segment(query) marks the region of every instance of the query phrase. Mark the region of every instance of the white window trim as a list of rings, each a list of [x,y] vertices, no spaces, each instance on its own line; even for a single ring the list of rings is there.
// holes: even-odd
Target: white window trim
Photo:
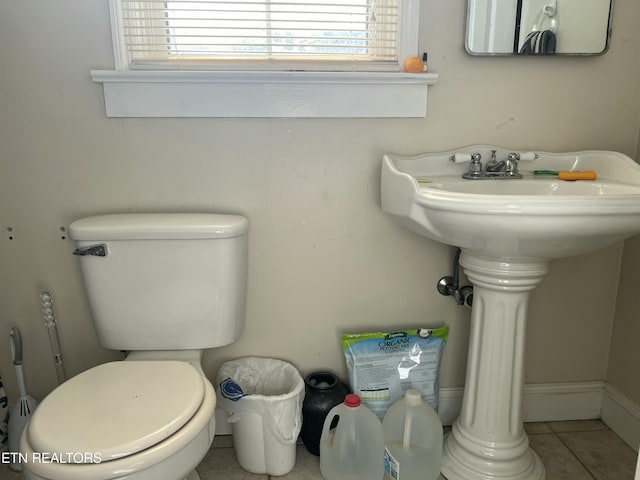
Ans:
[[[427,112],[427,86],[437,83],[438,75],[431,73],[410,74],[402,72],[286,72],[264,71],[181,71],[129,70],[118,41],[119,35],[114,30],[113,41],[116,70],[91,70],[92,79],[103,84],[107,117],[221,117],[290,118],[390,118],[425,117]],[[404,14],[417,21],[404,23],[412,25],[402,29],[399,43],[405,57],[417,54],[419,0],[403,0]],[[110,0],[113,17],[117,2]],[[118,28],[112,20],[113,29]]]

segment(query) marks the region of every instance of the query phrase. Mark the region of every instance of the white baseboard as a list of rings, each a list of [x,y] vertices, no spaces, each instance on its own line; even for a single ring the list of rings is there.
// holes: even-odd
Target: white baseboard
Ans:
[[[605,384],[604,388],[601,415],[602,420],[620,437],[632,448],[637,451],[640,444],[640,406],[634,403],[623,394],[609,384]]]
[[[523,414],[525,422],[583,420],[600,418],[601,407],[603,394],[604,382],[599,381],[591,382],[535,384],[526,385],[524,391],[524,410]]]
[[[443,425],[451,425],[459,415],[461,408],[464,389],[461,387],[456,387],[454,388],[440,388],[439,393],[439,404],[438,413]]]
[[[595,382],[532,384],[524,386],[523,417],[525,422],[576,420],[600,418],[600,413],[605,382],[597,381]],[[460,413],[464,388],[440,388],[439,415],[444,425],[451,425]]]

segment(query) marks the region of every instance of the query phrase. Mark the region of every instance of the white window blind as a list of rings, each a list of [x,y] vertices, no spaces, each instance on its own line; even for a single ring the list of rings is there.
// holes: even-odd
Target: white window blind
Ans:
[[[119,37],[116,43],[122,62],[130,69],[219,69],[274,70],[398,71],[401,56],[401,38],[399,28],[401,24],[401,0],[341,0],[319,1],[265,0],[261,1],[177,0],[116,0],[114,16]]]

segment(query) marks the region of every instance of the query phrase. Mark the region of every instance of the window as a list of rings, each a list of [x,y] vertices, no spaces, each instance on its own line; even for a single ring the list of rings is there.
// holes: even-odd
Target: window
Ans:
[[[149,0],[145,1],[119,0],[116,19],[128,65],[131,69],[154,68],[184,69],[203,68],[328,70],[349,71],[353,70],[398,71],[399,54],[397,45],[400,10],[399,0],[332,0],[327,2],[282,0],[249,1],[191,0]]]
[[[395,113],[398,105],[408,104],[411,99],[389,96],[379,101],[376,97],[389,92],[389,85],[402,85],[406,91],[421,89],[426,102],[426,85],[438,79],[433,75],[411,75],[402,73],[402,64],[407,57],[417,55],[417,27],[420,0],[261,0],[110,0],[116,71],[92,71],[93,79],[104,84],[108,115],[115,116],[408,116]],[[416,111],[420,117],[425,115],[426,104]],[[343,91],[335,96],[337,87]]]

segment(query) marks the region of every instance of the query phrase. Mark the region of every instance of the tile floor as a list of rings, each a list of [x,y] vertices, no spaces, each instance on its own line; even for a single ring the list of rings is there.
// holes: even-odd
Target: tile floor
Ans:
[[[637,454],[599,420],[580,421],[529,423],[525,425],[533,448],[541,458],[547,470],[547,480],[633,480]],[[215,438],[212,448],[197,469],[202,480],[271,480],[268,475],[257,475],[244,472],[237,462],[230,435]],[[272,479],[295,480],[322,480],[319,470],[319,459],[307,452],[303,445],[298,445],[296,467],[288,475]],[[6,465],[0,465],[0,480],[20,480],[20,474],[10,471]]]

